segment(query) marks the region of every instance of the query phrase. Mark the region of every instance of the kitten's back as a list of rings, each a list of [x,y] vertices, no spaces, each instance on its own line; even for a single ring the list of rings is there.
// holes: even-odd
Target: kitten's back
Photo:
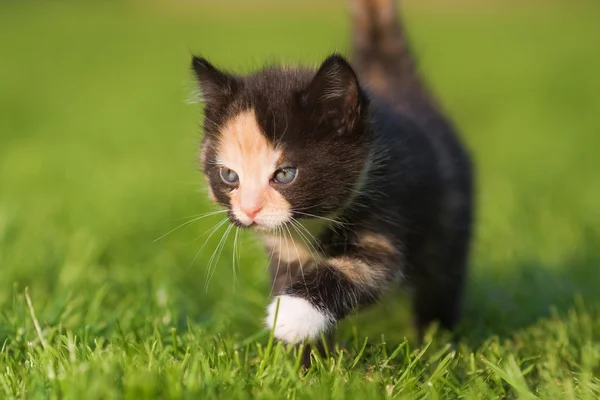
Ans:
[[[353,64],[359,75],[361,83],[369,90],[381,143],[390,152],[388,170],[399,170],[401,161],[410,157],[421,162],[424,168],[415,167],[412,176],[418,180],[416,187],[429,183],[434,189],[422,195],[416,194],[417,201],[412,210],[424,210],[423,225],[429,217],[432,222],[423,236],[417,235],[407,243],[410,250],[409,262],[414,266],[415,282],[415,316],[420,330],[432,320],[439,319],[444,327],[452,328],[457,320],[466,272],[473,217],[473,177],[471,160],[459,137],[453,124],[432,96],[418,72],[394,0],[350,0],[353,22]],[[409,126],[414,124],[419,129],[412,146],[405,143]],[[403,189],[390,200],[386,207],[393,207],[394,200],[402,197]],[[392,186],[381,189],[388,193],[394,193]],[[425,175],[416,173],[428,170],[436,173]],[[435,180],[424,178],[435,175]],[[435,205],[427,207],[431,201]],[[403,143],[396,146],[390,143]]]
[[[375,104],[381,103],[379,119],[398,119],[400,114],[415,123],[427,138],[437,156],[440,172],[445,183],[449,203],[467,203],[467,209],[471,209],[472,174],[471,160],[461,141],[453,124],[431,94],[415,65],[414,58],[410,51],[407,37],[394,0],[350,0],[353,24],[352,41],[352,62],[364,86],[368,89]],[[471,213],[465,213],[465,219],[470,226]],[[385,134],[394,135],[393,131]]]

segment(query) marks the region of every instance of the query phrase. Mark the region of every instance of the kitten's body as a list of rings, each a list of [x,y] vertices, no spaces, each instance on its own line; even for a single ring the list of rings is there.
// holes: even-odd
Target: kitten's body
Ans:
[[[350,66],[339,56],[329,57],[318,70],[267,68],[247,77],[238,77],[218,71],[203,59],[194,59],[194,67],[207,102],[202,161],[215,201],[228,208],[232,222],[242,226],[256,226],[271,253],[271,267],[276,298],[268,308],[267,325],[274,328],[276,338],[292,343],[315,338],[353,311],[373,303],[390,287],[406,282],[415,288],[414,307],[418,329],[437,319],[444,328],[452,329],[458,320],[465,275],[472,214],[471,163],[449,123],[430,98],[415,71],[391,0],[354,0],[354,63],[361,85]],[[292,182],[283,184],[275,178],[282,169],[293,168]]]

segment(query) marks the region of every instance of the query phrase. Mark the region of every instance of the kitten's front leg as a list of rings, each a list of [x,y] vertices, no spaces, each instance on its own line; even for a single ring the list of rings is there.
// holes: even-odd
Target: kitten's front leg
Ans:
[[[399,273],[399,255],[395,248],[378,235],[375,241],[372,234],[369,240],[362,240],[359,246],[353,248],[345,255],[324,260],[302,276],[298,277],[294,283],[283,290],[280,295],[276,296],[267,309],[266,325],[273,330],[275,337],[287,343],[298,343],[305,340],[314,340],[331,329],[335,324],[354,310],[371,304],[377,300],[388,285]]]

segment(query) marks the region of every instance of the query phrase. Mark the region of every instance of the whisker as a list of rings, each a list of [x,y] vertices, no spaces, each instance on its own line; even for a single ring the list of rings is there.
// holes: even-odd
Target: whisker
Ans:
[[[310,231],[300,223],[296,220],[292,218],[290,221],[292,226],[298,234],[303,242],[310,248],[307,248],[311,254],[312,258],[316,261],[319,251],[314,247],[313,242],[318,245],[321,253],[324,252],[322,248],[315,237],[310,233]],[[312,240],[309,239],[303,232],[298,229],[298,226],[302,228],[311,236]],[[314,249],[314,254],[313,252]]]
[[[314,218],[319,219],[330,222],[335,224],[342,225],[342,226],[345,225],[343,222],[325,217],[314,215],[315,214],[305,213],[300,211],[294,210],[293,212],[298,214],[308,216]]]
[[[221,213],[226,212],[228,211],[226,210],[221,210],[217,211],[210,212],[203,214],[172,229],[163,235],[153,241],[153,242],[157,242],[171,233],[181,228],[194,222],[196,222],[204,218]]]
[[[279,238],[279,246],[278,257],[278,261],[275,273],[272,277],[272,284],[270,292],[271,297],[273,294],[274,289],[277,277],[278,277],[281,260],[282,235],[283,230],[282,229],[282,228],[278,226],[276,230],[278,234]]]
[[[272,259],[275,252],[275,246],[271,246],[271,248],[269,252],[269,261],[265,269],[265,272],[266,274],[269,269],[269,268],[271,265]],[[278,231],[279,227],[276,227],[275,232],[278,233]]]
[[[301,222],[296,219],[292,217],[289,222],[303,229],[310,237],[314,243],[318,243],[318,241],[315,236],[311,233],[309,229],[304,226]]]
[[[237,245],[238,238],[239,232],[239,227],[236,227],[236,232],[234,237],[234,241],[232,257],[233,278],[233,285],[235,289],[236,275],[236,263]],[[239,266],[239,256],[238,258],[238,268]]]
[[[314,254],[310,247],[312,247],[312,244],[303,238],[300,231],[292,224],[293,225],[289,225],[298,233],[300,239],[307,247],[307,249],[310,254],[313,263],[315,263],[317,259],[317,254],[316,248]]]
[[[208,278],[206,283],[205,290],[208,291],[209,284],[213,277],[218,265],[218,261],[225,245],[230,232],[234,225],[230,225],[226,230],[218,244],[215,249],[209,261],[209,265],[207,271]],[[214,262],[214,267],[212,266]]]
[[[228,239],[229,235],[231,231],[234,227],[234,225],[230,225],[230,226],[226,232],[225,236],[218,254],[214,262],[214,264],[213,271],[211,275],[211,279],[213,278],[212,277],[216,271],[218,264],[218,262],[222,254]]]
[[[323,205],[326,204],[326,201],[323,201],[323,202],[315,204],[311,204],[310,206],[299,208],[297,208],[293,210],[290,210],[293,212],[294,210],[303,211],[312,209]]]
[[[285,227],[289,235],[296,252],[298,261],[300,266],[301,276],[302,274],[302,280],[304,283],[307,291],[307,295],[309,294],[308,291],[308,287],[306,286],[306,282],[303,269],[303,265],[296,245],[293,236],[289,230],[287,224],[282,225]]]
[[[218,224],[219,226],[215,228],[215,226],[214,224],[212,229],[206,231],[192,240],[192,243],[205,236],[210,233],[211,233],[213,229],[216,229],[220,228],[224,223],[228,221],[228,218],[226,217],[218,222]],[[206,239],[208,240],[210,237],[210,236]],[[206,245],[206,240],[205,243]]]
[[[190,218],[194,218],[204,216],[211,213],[216,212],[214,211],[209,211],[207,212],[201,213],[187,216],[171,219],[168,221],[177,221],[186,220]],[[218,212],[226,212],[226,210],[215,210]]]
[[[241,265],[240,261],[241,257],[240,252],[240,247],[243,242],[243,237],[240,237],[240,243],[238,243],[237,250],[236,258],[238,269],[240,272],[241,270],[240,265]],[[240,229],[238,226],[238,231],[240,231]]]
[[[219,228],[225,224],[228,220],[228,218],[224,218],[224,219],[215,225],[211,230],[206,232],[195,239],[196,240],[210,232],[210,234],[209,235],[200,249],[196,254],[189,265],[188,264],[188,269],[192,266],[195,261],[206,245],[210,239]]]

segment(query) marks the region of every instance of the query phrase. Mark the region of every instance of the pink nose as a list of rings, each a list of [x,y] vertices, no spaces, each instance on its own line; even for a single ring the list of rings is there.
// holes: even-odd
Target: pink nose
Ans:
[[[242,206],[241,209],[242,212],[247,215],[250,219],[254,220],[255,216],[261,211],[262,207],[263,206],[249,206],[251,207],[245,206],[247,207]]]

